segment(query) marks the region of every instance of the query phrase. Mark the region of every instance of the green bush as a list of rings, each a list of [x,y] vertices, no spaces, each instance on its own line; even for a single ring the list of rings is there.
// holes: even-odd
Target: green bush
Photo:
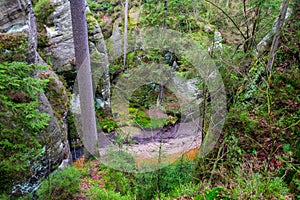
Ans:
[[[40,112],[37,108],[40,103],[38,101],[38,95],[43,92],[48,80],[43,80],[33,77],[35,72],[43,67],[34,65],[28,65],[24,63],[13,62],[15,63],[4,63],[0,64],[0,126],[1,133],[0,136],[0,171],[1,176],[0,183],[0,191],[10,191],[12,185],[18,181],[22,181],[24,178],[29,177],[32,172],[30,168],[31,163],[39,157],[42,152],[42,148],[37,138],[41,130],[48,125],[48,122],[50,118],[48,114]]]
[[[117,123],[115,121],[111,120],[104,120],[100,122],[99,122],[98,126],[105,132],[109,133],[113,131],[117,128]]]
[[[202,194],[196,195],[194,199],[197,200],[207,200],[224,199],[229,199],[225,197],[222,197],[221,199],[221,192],[225,189],[222,187],[216,187],[211,189],[209,188],[205,188],[204,192]]]
[[[11,198],[6,194],[0,194],[0,199],[5,200],[9,200]]]
[[[129,200],[133,199],[133,197],[129,195],[123,196],[118,192],[110,191],[112,190],[106,190],[97,186],[94,187],[86,192],[87,196],[90,200],[124,200]]]
[[[284,196],[288,194],[288,188],[286,184],[278,177],[270,177],[262,176],[264,175],[258,173],[248,174],[243,173],[238,170],[235,171],[237,171],[237,175],[236,177],[237,183],[236,187],[231,190],[231,199],[285,199],[285,197]]]
[[[135,178],[134,184],[136,195],[138,199],[151,199],[156,196],[161,195],[163,192],[167,196],[176,194],[176,190],[177,190],[177,194],[183,192],[177,189],[180,188],[184,185],[188,185],[192,182],[194,166],[193,162],[181,163],[183,162],[177,162],[173,164],[159,170],[151,172],[138,174]]]
[[[44,180],[42,183],[40,187],[37,191],[38,198],[43,200],[50,199],[54,199],[67,200],[71,199],[75,197],[79,194],[80,190],[80,183],[79,185],[80,177],[80,173],[78,169],[73,166],[69,166],[62,170],[50,175],[49,179]]]
[[[166,199],[170,200],[174,200],[172,199],[184,196],[192,197],[193,196],[199,191],[199,186],[197,184],[190,182],[189,183],[183,184],[176,187],[171,191],[165,194],[165,193],[158,194],[156,195],[156,199],[158,199],[158,198],[162,200]]]

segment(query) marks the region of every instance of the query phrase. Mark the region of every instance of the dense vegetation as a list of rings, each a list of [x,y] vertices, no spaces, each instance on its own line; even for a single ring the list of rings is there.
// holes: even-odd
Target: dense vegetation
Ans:
[[[212,1],[170,0],[166,1],[146,0],[144,1],[131,1],[129,7],[131,12],[140,13],[138,23],[130,17],[128,29],[133,30],[148,27],[164,27],[175,30],[194,40],[205,49],[210,49],[210,55],[221,73],[226,90],[228,114],[222,134],[214,149],[204,158],[188,159],[183,155],[177,162],[154,171],[145,173],[132,173],[115,170],[92,158],[88,160],[81,158],[65,169],[54,173],[44,180],[35,194],[29,194],[26,198],[30,198],[35,195],[40,199],[163,199],[300,199],[300,54],[300,3],[292,0],[289,6],[293,12],[286,22],[280,35],[280,42],[271,71],[267,70],[272,42],[272,37],[267,40],[268,45],[261,51],[257,51],[257,45],[272,29],[273,23],[279,15],[282,1],[277,0],[271,1],[258,0],[252,1]],[[1,129],[0,142],[0,193],[9,193],[13,183],[19,180],[25,171],[30,175],[29,169],[32,160],[36,159],[43,151],[37,139],[39,131],[48,124],[49,116],[38,111],[38,94],[45,91],[48,80],[42,80],[34,76],[41,67],[13,61],[24,61],[26,55],[22,54],[26,37],[22,35],[17,41],[14,36],[0,37],[0,52],[6,52],[0,55],[0,125]],[[147,129],[172,126],[181,120],[177,96],[170,90],[164,89],[163,98],[159,104],[160,87],[156,84],[148,84],[134,91],[128,106],[130,118],[133,125]],[[176,75],[187,80],[198,78],[191,64],[182,56],[156,49],[146,52],[141,49],[126,53],[127,70],[136,68],[142,63],[150,63],[162,62],[171,67],[176,62]],[[107,22],[107,17],[113,21],[123,16],[123,4],[119,1],[87,0],[94,16],[88,16],[88,21],[98,20],[106,40],[112,35],[113,24]],[[131,143],[126,136],[118,133],[120,122],[114,119],[113,114],[104,112],[100,105],[95,102],[98,125],[107,135],[116,134],[117,138],[115,142],[121,147],[124,142]],[[47,23],[47,16],[54,9],[48,0],[35,1],[35,11],[39,17],[38,24]],[[109,69],[112,83],[117,83],[125,74],[122,57],[112,62]],[[78,138],[73,117],[68,116],[70,142]],[[212,48],[216,30],[220,31],[223,37],[221,50]],[[157,118],[148,114],[153,105],[159,107],[167,114],[162,118]],[[205,116],[203,130],[209,125],[209,115],[205,115],[210,102],[208,97],[206,102],[200,104],[200,108]],[[198,89],[206,89],[201,79],[197,86]],[[3,194],[0,198],[9,199],[9,194]],[[41,12],[41,7],[48,7],[47,12]],[[38,25],[40,33],[44,35],[42,26]],[[8,41],[4,49],[4,41]],[[127,163],[117,163],[122,166]]]
[[[43,80],[33,77],[37,70],[44,69],[42,66],[30,65],[20,62],[15,62],[9,63],[5,62],[0,65],[0,105],[1,109],[0,116],[0,130],[1,128],[0,143],[1,147],[0,152],[0,172],[1,176],[0,185],[0,189],[4,191],[11,188],[16,181],[20,181],[33,174],[31,167],[32,163],[38,159],[42,155],[43,151],[42,147],[38,138],[41,130],[48,125],[49,117],[46,113],[41,113],[38,109],[39,104],[38,95],[43,92],[46,87],[48,80]]]

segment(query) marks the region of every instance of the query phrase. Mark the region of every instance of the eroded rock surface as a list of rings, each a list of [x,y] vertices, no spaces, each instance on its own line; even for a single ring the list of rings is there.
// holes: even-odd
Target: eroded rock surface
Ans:
[[[30,192],[36,188],[37,180],[41,177],[48,173],[49,165],[52,166],[59,165],[63,159],[67,159],[71,160],[69,145],[67,138],[67,125],[65,121],[63,113],[67,112],[68,108],[67,104],[68,98],[65,89],[53,71],[49,70],[45,78],[50,78],[53,83],[49,89],[48,93],[39,95],[39,100],[41,103],[39,110],[50,115],[51,119],[49,125],[41,132],[40,137],[41,142],[44,146],[45,152],[44,156],[39,160],[39,164],[34,164],[32,167],[35,173],[30,180],[20,180],[21,183],[14,187],[13,192],[20,194]],[[0,33],[11,34],[22,33],[21,35],[27,35],[28,41],[28,48],[24,48],[23,54],[27,56],[25,60],[28,63],[44,63],[40,58],[38,62],[37,43],[37,37],[36,22],[31,2],[30,0],[0,0]],[[67,105],[63,107],[57,107],[55,102],[59,102],[59,105]],[[5,44],[1,47],[5,49]]]
[[[50,46],[45,49],[45,51],[50,58],[53,65],[53,69],[58,72],[65,71],[75,70],[75,66],[74,66],[72,61],[75,55],[74,48],[71,21],[70,5],[69,1],[63,0],[57,0],[52,2],[55,9],[53,13],[48,17],[51,22],[52,26],[46,28],[47,32],[50,42]]]
[[[33,12],[32,5],[30,0],[9,0],[11,1],[4,0],[0,0],[0,33],[27,33],[29,37],[28,38],[28,43],[29,47],[28,48],[30,52],[26,52],[29,57],[25,60],[30,63],[35,63],[37,59],[36,49],[37,43],[37,34],[34,14]]]

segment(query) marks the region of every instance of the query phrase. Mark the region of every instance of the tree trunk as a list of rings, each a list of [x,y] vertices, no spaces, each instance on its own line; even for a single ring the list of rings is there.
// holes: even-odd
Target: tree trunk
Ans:
[[[72,23],[73,35],[75,52],[77,75],[78,84],[80,99],[80,109],[81,111],[80,120],[83,132],[81,136],[86,149],[94,156],[98,156],[99,153],[98,148],[98,143],[96,123],[94,105],[94,98],[90,62],[88,42],[88,37],[86,15],[86,9],[85,0],[70,0]]]
[[[125,11],[124,15],[125,13],[124,28],[124,59],[123,57],[124,61],[123,59],[124,71],[126,68],[126,63],[127,47],[127,43],[128,27],[128,0],[126,0],[125,3]]]
[[[28,44],[29,46],[30,52],[28,52],[29,56],[28,57],[28,63],[37,63],[37,33],[36,22],[35,18],[31,1],[28,1],[28,7],[25,8],[25,11],[28,16],[28,20],[30,28],[28,40]]]
[[[275,55],[277,51],[279,40],[280,35],[282,27],[283,26],[285,17],[287,12],[288,4],[289,0],[284,0],[282,6],[279,17],[278,16],[278,21],[277,25],[273,39],[271,48],[270,52],[270,56],[268,61],[267,70],[269,74],[272,70],[273,65],[275,57]]]

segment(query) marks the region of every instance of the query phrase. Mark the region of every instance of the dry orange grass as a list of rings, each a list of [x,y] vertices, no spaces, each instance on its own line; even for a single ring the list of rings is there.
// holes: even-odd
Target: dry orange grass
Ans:
[[[84,156],[80,158],[74,162],[73,163],[76,168],[82,168],[84,166],[85,160]]]
[[[186,152],[182,155],[182,153],[177,153],[167,156],[169,157],[165,160],[164,161],[165,165],[167,163],[172,163],[177,161],[182,158],[184,162],[191,161],[197,158],[197,157],[200,147],[196,147],[198,148],[190,149],[190,150]],[[154,165],[158,163],[158,158],[150,158],[136,157],[137,166],[140,168],[143,166],[156,166]],[[183,155],[183,159],[182,157]]]

